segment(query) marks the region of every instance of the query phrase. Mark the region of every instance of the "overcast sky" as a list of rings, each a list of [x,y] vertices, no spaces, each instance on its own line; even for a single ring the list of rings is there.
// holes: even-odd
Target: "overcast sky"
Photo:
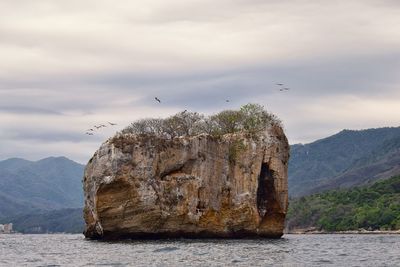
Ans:
[[[65,156],[85,164],[101,143],[114,133],[136,119],[144,117],[165,117],[183,109],[202,112],[207,114],[253,102],[260,103],[283,120],[290,143],[307,143],[333,134],[343,129],[358,129],[387,126],[400,126],[400,2],[396,0],[314,0],[168,0],[125,1],[97,0],[0,0],[0,160],[12,157],[20,157],[34,160],[49,156]],[[98,123],[117,122],[115,127],[107,127],[93,136],[84,135],[85,130]],[[291,91],[280,92],[276,83],[284,83]],[[156,95],[162,100],[161,105],[153,100]]]

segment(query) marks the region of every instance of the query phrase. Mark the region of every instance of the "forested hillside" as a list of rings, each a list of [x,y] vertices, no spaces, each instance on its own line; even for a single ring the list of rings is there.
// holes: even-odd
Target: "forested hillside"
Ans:
[[[27,214],[11,217],[0,219],[0,224],[3,223],[3,224],[12,222],[15,231],[28,234],[29,233],[41,234],[42,233],[82,233],[84,225],[83,216],[83,212],[81,208],[76,209],[65,209],[45,212],[43,211],[31,214]]]
[[[362,229],[371,230],[389,230],[400,229],[400,175],[383,181],[380,181],[368,186],[354,188],[345,190],[331,191],[290,200],[287,222],[287,227],[289,230],[302,229],[312,229],[328,231],[341,231]]]
[[[78,208],[83,206],[83,194],[81,180],[82,179],[84,166],[68,159],[64,157],[50,157],[37,161],[30,161],[16,158],[0,161],[0,217],[14,216],[20,214],[33,213],[39,211],[46,211],[67,208]]]
[[[305,145],[291,145],[291,156],[289,164],[289,195],[293,197],[302,196],[310,194],[338,188],[349,188],[355,186],[359,186],[370,182],[400,174],[400,127],[390,128],[381,128],[356,131],[350,130],[344,130],[337,134]]]

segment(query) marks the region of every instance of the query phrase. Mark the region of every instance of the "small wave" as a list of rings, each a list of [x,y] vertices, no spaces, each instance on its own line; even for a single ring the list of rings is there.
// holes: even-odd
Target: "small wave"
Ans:
[[[323,259],[319,260],[313,262],[317,263],[322,263],[329,264],[333,264],[333,262],[329,260]]]
[[[153,252],[157,253],[160,252],[169,252],[179,250],[179,248],[177,247],[164,247],[166,248],[162,248],[154,250]]]
[[[122,263],[96,263],[96,266],[126,266],[126,264]]]
[[[208,255],[210,253],[206,252],[196,252],[192,254],[198,256]]]

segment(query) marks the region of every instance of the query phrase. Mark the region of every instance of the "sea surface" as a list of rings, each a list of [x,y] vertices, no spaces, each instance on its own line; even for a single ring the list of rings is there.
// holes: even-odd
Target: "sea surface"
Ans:
[[[186,240],[142,241],[102,242],[85,240],[82,235],[55,234],[53,235],[0,235],[0,266],[347,266],[400,266],[400,235],[338,235],[285,235],[282,239],[276,240]]]

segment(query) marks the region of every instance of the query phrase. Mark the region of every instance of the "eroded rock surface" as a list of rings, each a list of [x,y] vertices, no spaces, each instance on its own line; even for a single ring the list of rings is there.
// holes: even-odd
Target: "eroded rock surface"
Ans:
[[[152,136],[127,134],[114,137],[103,144],[88,163],[85,170],[84,179],[85,204],[84,215],[86,223],[85,236],[91,238],[117,239],[122,238],[205,237],[279,237],[283,234],[284,222],[288,204],[287,177],[287,167],[289,155],[288,141],[280,127],[270,127],[262,137],[252,139],[244,134],[230,134],[217,138],[204,134],[192,137],[181,137],[168,140]]]

